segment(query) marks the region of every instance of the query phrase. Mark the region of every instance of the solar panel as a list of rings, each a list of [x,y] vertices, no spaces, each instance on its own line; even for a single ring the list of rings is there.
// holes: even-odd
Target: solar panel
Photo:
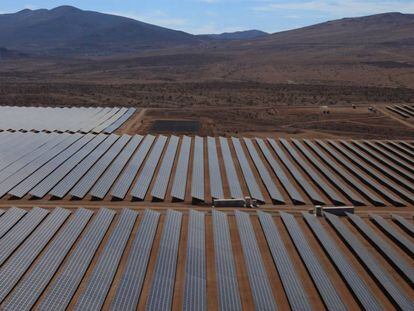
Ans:
[[[323,248],[325,252],[329,257],[339,273],[356,298],[364,310],[383,310],[383,307],[379,303],[374,295],[344,254],[340,249],[335,241],[331,238],[329,233],[323,227],[317,218],[307,212],[301,212],[306,222]]]
[[[269,143],[281,161],[285,166],[293,177],[303,190],[307,194],[311,200],[313,204],[320,205],[324,205],[325,203],[324,199],[321,197],[307,181],[304,177],[299,171],[293,164],[290,160],[285,153],[273,139],[268,139]]]
[[[333,204],[338,205],[347,205],[344,200],[340,197],[334,189],[321,178],[319,176],[301,157],[297,151],[284,139],[280,139],[281,144],[285,147],[288,152],[296,162],[314,183],[332,202]]]
[[[374,151],[380,154],[387,159],[393,163],[393,164],[398,166],[411,173],[414,173],[414,166],[407,161],[401,158],[390,152],[385,148],[384,148],[380,145],[374,144],[373,142],[369,141],[364,141],[364,144],[369,147],[371,151]]]
[[[180,152],[177,164],[174,180],[171,192],[171,194],[174,200],[179,200],[184,201],[185,197],[185,193],[187,181],[188,170],[190,153],[191,145],[191,137],[184,136],[181,143]]]
[[[210,186],[211,196],[216,199],[224,198],[223,187],[222,182],[219,162],[218,157],[216,146],[216,141],[214,137],[207,137],[208,162],[209,172]]]
[[[412,301],[404,294],[396,283],[379,263],[375,258],[350,230],[348,229],[338,217],[332,214],[325,213],[326,218],[338,234],[340,235],[347,245],[368,271],[373,278],[384,291],[391,301],[399,308],[403,310],[408,310],[412,309]]]
[[[163,158],[162,163],[158,172],[158,174],[152,189],[151,194],[154,199],[164,200],[170,178],[171,173],[174,163],[177,151],[179,141],[179,137],[175,136],[171,136],[169,142],[167,149]]]
[[[103,199],[107,194],[117,178],[121,173],[123,169],[126,165],[141,142],[144,136],[139,135],[135,135],[129,142],[107,170],[100,178],[94,186],[90,192],[91,196],[95,198]]]
[[[189,219],[188,230],[187,253],[185,271],[185,277],[184,300],[183,310],[187,311],[196,310],[207,310],[207,301],[206,284],[207,280],[206,273],[206,261],[205,238],[205,228],[204,213],[191,210]]]
[[[350,160],[350,161],[361,169],[384,186],[387,187],[409,202],[414,204],[414,196],[410,193],[400,187],[390,180],[384,180],[383,176],[381,176],[378,172],[374,170],[370,167],[362,163],[360,159],[359,159],[339,144],[339,143],[332,141],[328,142],[333,146]],[[367,156],[365,154],[365,159]]]
[[[357,194],[344,183],[340,180],[333,174],[314,156],[297,140],[291,140],[294,144],[302,153],[326,179],[330,181],[331,184],[335,186],[337,190],[343,194],[353,205],[365,205],[365,204],[361,197]]]
[[[44,209],[38,208],[34,208],[30,211],[16,224],[0,239],[0,267],[26,239],[35,229],[48,213],[48,211]],[[8,219],[12,221],[14,219]]]
[[[2,216],[0,219],[0,239],[21,219],[26,213],[26,211],[18,208],[13,207],[4,212],[2,209],[0,212],[0,216]],[[1,239],[0,242],[1,244]]]
[[[263,140],[264,139],[257,138],[255,139],[267,161],[271,167],[274,173],[277,177],[281,183],[283,187],[288,194],[290,198],[295,205],[305,204],[305,201],[294,185],[290,181],[290,180],[284,172],[282,168],[275,159],[272,155],[270,151]]]
[[[373,222],[390,238],[409,255],[409,256],[414,257],[414,243],[413,243],[402,234],[399,232],[389,223],[382,217],[378,215],[374,214],[370,214],[370,217]]]
[[[360,172],[357,167],[349,162],[342,156],[327,144],[320,140],[315,140],[319,145],[340,163],[348,169],[352,173],[364,183],[369,186],[379,194],[386,198],[390,203],[396,206],[404,206],[404,203],[397,197],[384,188],[375,181],[370,178],[364,173]]]
[[[214,246],[216,274],[218,290],[218,299],[220,310],[242,310],[240,294],[238,286],[235,263],[233,255],[232,244],[230,236],[230,231],[226,213],[213,210],[212,214],[213,218],[213,226]]]
[[[0,302],[2,302],[15,286],[22,276],[29,268],[33,262],[59,229],[71,212],[61,208],[56,208],[24,243],[7,261],[0,269]]]
[[[243,198],[243,193],[239,181],[236,170],[234,164],[230,149],[227,138],[221,137],[219,139],[220,141],[221,149],[227,177],[227,181],[230,188],[231,198]]]
[[[247,269],[250,286],[252,291],[255,308],[258,310],[277,310],[276,303],[274,298],[268,277],[257,241],[255,237],[255,232],[250,220],[249,214],[236,210],[235,214],[238,232],[240,237],[242,248]]]
[[[31,196],[38,198],[42,198],[55,186],[67,175],[71,172],[74,167],[78,164],[96,148],[107,136],[102,134],[96,136],[89,142],[71,157],[67,160],[59,167],[48,175],[45,179],[29,192]]]
[[[149,260],[158,224],[160,214],[150,210],[146,210],[144,213],[144,217],[140,224],[129,253],[128,259],[125,270],[122,276],[121,281],[111,305],[111,310],[136,310],[138,304],[147,270]]]
[[[366,162],[392,180],[401,186],[409,190],[414,191],[414,186],[410,182],[414,181],[414,176],[408,172],[399,169],[394,165],[376,153],[371,151],[363,145],[358,142],[354,141],[354,145],[351,144],[345,141],[341,141],[342,144],[357,155]],[[353,146],[355,145],[365,152],[362,152]]]
[[[80,234],[85,227],[93,213],[91,211],[83,209],[78,210],[52,241],[45,251],[37,261],[28,274],[26,274],[2,305],[2,310],[28,310],[32,308],[56,272]]]
[[[247,147],[249,153],[255,166],[258,171],[263,182],[274,204],[286,204],[283,197],[275,185],[271,177],[259,155],[256,150],[252,141],[248,138],[244,138],[244,141]]]
[[[181,227],[182,213],[176,211],[168,210],[164,226],[155,266],[151,287],[148,295],[146,307],[147,310],[170,310],[172,305],[174,286],[175,282],[176,268],[177,261]]]
[[[103,131],[106,133],[112,133],[122,126],[136,111],[136,109],[134,108],[129,108],[127,112],[121,116],[121,117]]]
[[[343,180],[360,193],[371,203],[376,206],[384,206],[385,204],[381,198],[380,198],[362,183],[346,172],[343,168],[338,165],[333,161],[324,153],[323,153],[321,149],[312,142],[308,140],[304,140],[307,146],[311,148],[319,157],[328,166],[338,175],[343,178]]]
[[[330,279],[327,273],[310,246],[294,216],[283,212],[279,212],[283,222],[292,240],[314,283],[324,303],[328,310],[347,310]]]
[[[95,136],[91,134],[88,134],[79,139],[65,150],[58,155],[43,166],[10,191],[9,190],[9,194],[19,198],[23,197],[31,190],[55,170],[64,162],[67,160],[86,144]]]
[[[120,199],[124,199],[128,191],[148,153],[155,139],[155,136],[147,135],[125,169],[112,189],[111,194],[114,198]]]
[[[301,280],[296,272],[295,268],[284,243],[280,235],[279,231],[270,214],[258,211],[258,216],[269,248],[275,265],[282,282],[283,286],[285,292],[292,310],[312,310],[309,299],[304,288]]]
[[[250,193],[251,197],[262,203],[266,203],[262,193],[256,180],[252,170],[246,157],[239,139],[232,137],[232,142],[235,149],[237,158],[239,162],[243,175]]]
[[[88,192],[93,186],[99,178],[105,172],[108,167],[112,162],[119,154],[128,142],[132,136],[126,135],[122,135],[100,159],[95,163],[70,192],[73,197],[80,199],[84,198]]]
[[[74,168],[70,172],[67,176],[58,183],[50,192],[51,195],[58,198],[63,198],[77,183],[88,171],[106,152],[115,142],[120,136],[114,135],[110,135],[101,143],[86,157]]]
[[[389,141],[387,143],[379,141],[376,141],[376,144],[379,145],[397,156],[401,159],[411,164],[412,165],[414,165],[414,152],[411,150],[410,145],[405,143],[406,142],[400,141],[399,143],[395,142]]]
[[[137,199],[144,200],[149,187],[154,175],[165,146],[167,141],[167,137],[163,136],[159,136],[147,159],[143,168],[136,182],[134,187],[132,188],[131,193],[132,197]]]
[[[401,216],[400,215],[392,214],[392,220],[396,223],[406,232],[411,236],[413,237],[414,235],[414,226]]]
[[[117,224],[109,239],[94,268],[84,291],[80,296],[74,309],[77,310],[101,310],[112,283],[125,248],[128,241],[137,217],[137,212],[127,209],[123,209],[120,216]]]
[[[204,138],[196,136],[195,139],[194,152],[193,161],[192,174],[191,195],[193,200],[202,202],[205,200],[204,195]]]
[[[97,214],[93,219],[91,224],[86,228],[86,232],[82,235],[81,239],[66,261],[55,281],[52,282],[43,299],[38,306],[38,310],[46,311],[51,310],[58,311],[62,311],[66,310],[85,274],[91,262],[109,227],[115,214],[112,210],[101,208]]]
[[[1,181],[0,188],[5,192],[8,186],[9,190],[27,177],[71,145],[76,141],[81,138],[80,134],[69,135],[61,134],[57,138],[52,140],[41,148],[34,150],[32,153],[4,169],[1,173]]]
[[[362,234],[388,261],[401,275],[409,284],[414,285],[414,269],[410,267],[409,263],[400,256],[392,249],[388,243],[387,243],[372,230],[359,216],[351,214],[346,214],[350,220],[354,225]]]

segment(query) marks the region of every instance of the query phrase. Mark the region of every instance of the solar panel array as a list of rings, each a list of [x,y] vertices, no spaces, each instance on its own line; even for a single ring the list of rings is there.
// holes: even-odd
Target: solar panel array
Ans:
[[[136,108],[122,108],[117,107],[111,108],[93,107],[65,107],[61,108],[49,107],[26,107],[0,106],[0,130],[7,131],[40,131],[55,132],[75,132],[112,133],[120,127],[136,112]]]
[[[414,117],[414,106],[410,105],[394,105],[390,106],[386,106],[386,109],[390,111],[393,114],[400,117],[407,119]]]
[[[357,141],[265,139],[210,137],[146,136],[67,133],[17,133],[0,132],[0,197],[11,198],[63,199],[126,200],[181,201],[197,204],[209,203],[216,198],[240,198],[250,196],[261,204],[287,205],[388,206],[409,206],[414,204],[414,152],[410,148],[409,142],[399,141]]]
[[[0,241],[0,254],[7,253],[0,262],[0,310],[104,310],[169,310],[173,309],[196,310],[218,309],[223,310],[269,310],[286,309],[285,301],[294,310],[352,310],[358,308],[369,310],[412,310],[413,302],[412,275],[414,262],[407,249],[401,248],[401,242],[412,240],[410,233],[401,229],[393,218],[412,226],[412,214],[351,214],[342,218],[329,214],[319,218],[305,211],[301,214],[229,211],[162,211],[122,209],[118,211],[104,208],[95,211],[82,208],[70,210],[59,208],[50,210],[39,208],[24,210],[20,208],[6,208],[0,215],[0,228],[12,219]]]

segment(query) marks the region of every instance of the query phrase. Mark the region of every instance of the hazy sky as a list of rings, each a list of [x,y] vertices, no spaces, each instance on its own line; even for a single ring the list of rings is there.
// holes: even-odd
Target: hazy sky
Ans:
[[[275,32],[300,27],[338,18],[360,16],[385,12],[393,12],[414,13],[414,0],[365,0],[293,0],[289,1],[271,0],[81,0],[73,1],[37,0],[29,1],[13,0],[0,0],[0,13],[14,12],[26,8],[34,9],[41,8],[51,8],[62,5],[70,5],[85,9],[126,16],[150,23],[195,34],[206,33],[217,33],[250,29],[258,29],[270,32]]]

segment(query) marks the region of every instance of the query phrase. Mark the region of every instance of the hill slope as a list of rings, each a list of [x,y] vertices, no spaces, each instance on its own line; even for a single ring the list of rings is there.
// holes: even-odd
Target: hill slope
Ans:
[[[123,17],[82,10],[68,6],[63,6],[50,10],[25,10],[12,14],[0,15],[0,46],[26,52],[48,52],[52,54],[91,53],[101,52],[103,54],[110,54],[118,52],[127,52],[146,49],[161,48],[199,42],[197,37],[180,31],[176,31],[148,24],[131,19]]]

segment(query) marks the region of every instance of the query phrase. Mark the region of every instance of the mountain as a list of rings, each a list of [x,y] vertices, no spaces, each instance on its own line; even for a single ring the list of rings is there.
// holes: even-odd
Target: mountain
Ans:
[[[121,52],[128,52],[163,48],[198,43],[200,39],[195,36],[186,33],[152,25],[123,17],[89,11],[85,11],[69,6],[63,6],[50,10],[43,9],[37,10],[31,10],[27,9],[13,14],[6,14],[0,15],[0,46],[25,52],[56,54],[111,54]]]
[[[17,51],[6,49],[8,48],[0,47],[0,60],[11,59],[19,59],[27,57],[28,55],[25,54]]]
[[[392,44],[405,44],[414,45],[414,14],[389,13],[353,18],[344,18],[293,30],[276,33],[266,37],[262,38],[262,43],[278,45],[345,45]]]
[[[258,30],[248,30],[246,31],[228,32],[220,34],[211,34],[203,35],[200,37],[208,38],[216,40],[247,40],[264,37],[269,35],[268,33]]]

